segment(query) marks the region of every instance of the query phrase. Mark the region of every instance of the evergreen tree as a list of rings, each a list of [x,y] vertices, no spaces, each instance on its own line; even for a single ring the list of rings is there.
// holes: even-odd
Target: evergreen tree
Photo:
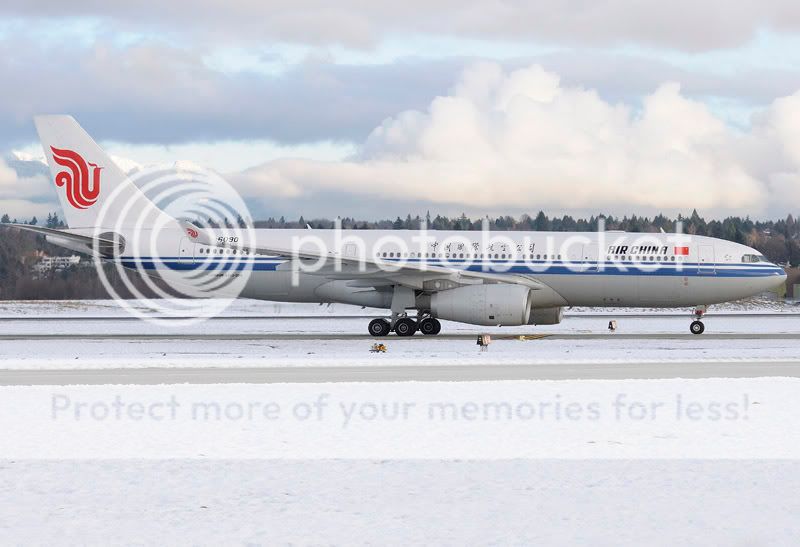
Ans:
[[[534,230],[539,231],[548,231],[550,228],[550,222],[547,216],[543,211],[539,211],[533,224]]]

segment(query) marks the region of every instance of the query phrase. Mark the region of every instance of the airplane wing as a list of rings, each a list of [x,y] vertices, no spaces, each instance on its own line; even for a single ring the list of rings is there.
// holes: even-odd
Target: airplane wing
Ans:
[[[58,240],[59,243],[69,243],[68,247],[74,250],[91,254],[97,254],[96,249],[103,255],[105,250],[114,249],[115,241],[107,239],[82,235],[55,229],[24,224],[0,224],[0,226],[5,226],[35,233],[46,236],[50,240]]]

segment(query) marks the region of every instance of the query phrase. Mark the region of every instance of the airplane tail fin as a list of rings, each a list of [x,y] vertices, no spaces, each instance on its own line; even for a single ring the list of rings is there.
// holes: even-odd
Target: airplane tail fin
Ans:
[[[178,223],[157,207],[111,159],[70,115],[48,115],[35,117],[35,123],[57,190],[67,225],[72,229],[91,229],[95,231],[119,231],[126,232],[140,226],[148,227],[158,223]]]

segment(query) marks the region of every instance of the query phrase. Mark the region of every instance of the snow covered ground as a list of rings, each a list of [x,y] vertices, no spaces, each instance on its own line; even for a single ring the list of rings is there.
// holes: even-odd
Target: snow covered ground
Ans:
[[[173,327],[114,316],[103,319],[54,318],[49,320],[0,320],[0,334],[20,338],[0,340],[0,368],[99,368],[161,366],[223,366],[228,367],[334,365],[360,366],[397,364],[564,363],[611,361],[668,361],[745,359],[772,360],[797,359],[800,354],[800,316],[792,314],[750,315],[729,314],[706,317],[706,334],[697,337],[688,333],[689,316],[665,315],[633,316],[628,312],[615,316],[618,326],[616,333],[609,335],[607,328],[609,317],[589,315],[569,316],[559,325],[498,328],[478,327],[448,322],[443,322],[443,334],[471,335],[460,339],[436,338],[417,336],[405,339],[392,336],[385,340],[389,351],[385,354],[369,353],[373,340],[364,336],[368,319],[336,316],[304,318],[281,317],[219,318],[195,325]],[[482,333],[491,333],[494,340],[487,353],[480,353],[472,337]],[[30,339],[25,337],[41,334],[96,336],[92,339]],[[587,338],[536,337],[541,335],[593,335]],[[742,338],[714,339],[714,334],[740,334]],[[113,335],[137,336],[141,338],[101,338]],[[534,339],[518,340],[520,334],[534,335]],[[307,339],[287,339],[285,335],[301,335]],[[625,338],[628,334],[643,335],[639,338]],[[336,334],[344,335],[342,339],[327,337]],[[672,338],[657,338],[662,335],[676,336]]]
[[[7,544],[334,545],[484,544],[657,545],[793,545],[800,532],[800,463],[796,396],[800,380],[783,379],[687,380],[304,385],[0,387],[0,539]],[[373,418],[371,408],[410,403],[408,419]],[[455,404],[458,419],[430,419],[427,408],[441,401]],[[485,404],[512,403],[511,419],[483,418]],[[321,419],[316,419],[314,403],[327,393]],[[177,403],[175,420],[168,419],[170,397]],[[191,411],[204,404],[196,418]]]
[[[800,379],[783,378],[292,384],[33,386],[0,387],[0,543],[73,544],[427,544],[792,545],[800,534],[800,433],[797,429]],[[742,359],[793,360],[800,356],[800,317],[795,306],[755,302],[720,308],[706,319],[707,333],[740,334],[731,340],[688,335],[685,311],[593,310],[573,310],[560,326],[499,329],[445,323],[443,333],[474,334],[490,331],[496,339],[487,353],[479,353],[473,339],[387,338],[388,354],[371,354],[369,338],[326,339],[323,334],[363,335],[369,309],[239,301],[221,318],[191,327],[172,328],[129,319],[114,303],[101,301],[88,303],[0,303],[0,334],[20,337],[0,340],[0,368],[200,367],[410,364],[549,363]],[[25,336],[39,334],[138,335],[138,339],[33,340]],[[598,338],[512,339],[519,334],[602,335]],[[619,324],[617,335],[606,335],[610,313]],[[319,339],[280,339],[280,335],[309,334]]]
[[[459,459],[555,458],[586,459],[609,458],[709,458],[739,459],[800,457],[800,430],[787,425],[797,422],[800,379],[776,378],[702,379],[445,382],[401,382],[247,385],[243,384],[127,386],[120,385],[0,387],[0,427],[7,442],[0,443],[0,458],[93,459],[124,458],[252,458]]]
[[[171,460],[167,461],[110,461],[94,462],[0,461],[0,535],[3,543],[38,544],[141,545],[625,545],[793,545],[800,536],[800,461],[565,461],[543,460],[484,461],[227,461]]]
[[[0,343],[0,368],[17,369],[67,368],[176,367],[341,366],[403,365],[506,364],[697,361],[756,360],[760,362],[800,359],[800,339],[713,339],[689,336],[680,339],[616,339],[584,340],[544,339],[523,341],[511,339],[494,341],[486,353],[480,353],[473,339],[449,340],[439,339],[387,340],[388,351],[384,354],[370,353],[371,340],[144,340],[5,340]]]
[[[148,322],[132,318],[113,301],[61,302],[0,302],[0,335],[21,337],[0,341],[0,368],[93,368],[163,366],[223,366],[228,367],[334,365],[367,366],[377,364],[429,364],[530,363],[619,361],[720,360],[739,359],[784,360],[800,357],[800,340],[782,334],[800,334],[800,307],[788,304],[764,301],[751,301],[714,308],[705,320],[707,336],[688,336],[689,311],[618,309],[570,310],[560,325],[493,328],[443,322],[442,333],[467,335],[492,334],[494,341],[488,353],[480,354],[472,338],[452,339],[417,336],[410,339],[386,338],[389,352],[380,355],[370,354],[371,339],[330,339],[328,335],[363,336],[372,310],[342,305],[287,304],[240,300],[221,317],[190,325]],[[518,340],[517,335],[608,335],[607,325],[614,318],[619,326],[614,335],[598,339],[573,339],[549,338]],[[97,336],[93,339],[25,339],[30,334]],[[677,339],[624,338],[629,334],[677,335]],[[743,338],[720,340],[707,335],[722,334],[741,334]],[[281,339],[286,335],[318,336],[319,340]],[[113,335],[138,336],[142,338],[101,339]]]

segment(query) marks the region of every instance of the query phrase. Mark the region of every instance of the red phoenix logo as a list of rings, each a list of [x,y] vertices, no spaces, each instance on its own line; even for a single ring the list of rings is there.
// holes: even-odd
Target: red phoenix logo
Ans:
[[[195,230],[191,228],[187,228],[187,233],[191,238],[195,239],[198,237],[199,233]]]
[[[103,168],[95,164],[86,162],[82,156],[72,150],[58,149],[51,146],[54,162],[68,169],[57,174],[55,178],[56,185],[60,187],[66,186],[66,196],[70,204],[77,209],[87,209],[97,202],[100,191],[100,173]],[[91,177],[89,173],[89,167],[93,167]]]

